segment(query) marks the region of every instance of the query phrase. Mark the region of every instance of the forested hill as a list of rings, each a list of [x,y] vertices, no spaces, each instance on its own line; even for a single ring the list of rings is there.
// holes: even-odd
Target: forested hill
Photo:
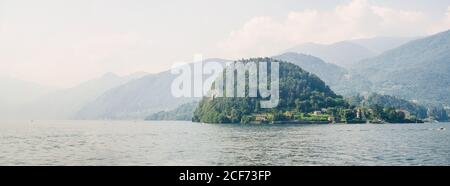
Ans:
[[[255,58],[251,59],[238,61],[235,63],[243,63],[254,62],[258,64],[261,62],[275,62],[279,63],[279,73],[280,77],[279,81],[280,99],[278,106],[272,109],[262,109],[259,104],[262,99],[260,96],[253,98],[247,95],[243,98],[228,98],[218,97],[213,99],[209,98],[203,98],[194,113],[193,121],[209,123],[247,123],[254,119],[254,115],[272,113],[269,117],[273,116],[272,120],[277,120],[276,116],[280,113],[287,111],[295,111],[307,113],[325,108],[336,107],[347,107],[347,104],[342,97],[337,95],[320,79],[315,75],[303,70],[299,66],[289,63],[268,58]]]

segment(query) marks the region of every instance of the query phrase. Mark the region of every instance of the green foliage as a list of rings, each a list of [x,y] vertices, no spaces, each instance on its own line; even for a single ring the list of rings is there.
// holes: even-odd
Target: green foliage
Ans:
[[[385,114],[382,106],[381,106],[377,104],[372,104],[374,105],[370,105],[370,107],[368,108],[370,108],[372,112],[372,116],[375,118],[385,118]]]
[[[341,121],[342,121],[346,123],[347,123],[353,120],[356,116],[353,110],[351,109],[342,109],[339,111],[339,115],[341,119]]]
[[[302,113],[294,116],[295,120],[304,121],[328,121],[328,119],[329,115],[325,114],[316,115],[304,114]]]
[[[383,95],[372,93],[366,98],[362,96],[358,95],[353,96],[347,99],[350,105],[359,107],[363,107],[376,108],[375,113],[376,114],[382,113],[382,108],[392,108],[404,110],[408,111],[413,116],[419,119],[423,119],[427,117],[427,108],[424,106],[405,100],[398,98],[394,96],[387,95]],[[377,117],[381,117],[380,115],[376,115]]]
[[[188,103],[181,105],[175,109],[170,111],[163,111],[155,113],[145,118],[145,120],[176,120],[189,121],[192,119],[194,110],[197,106],[199,102],[191,102],[193,103]]]
[[[230,98],[223,97],[211,98],[203,98],[194,112],[193,121],[197,122],[212,123],[245,123],[249,122],[249,116],[259,113],[267,113],[268,122],[281,121],[292,119],[283,114],[287,111],[295,111],[305,113],[320,110],[323,108],[336,107],[341,107],[346,108],[349,106],[343,98],[337,95],[321,80],[315,75],[305,71],[299,67],[293,64],[276,60],[269,58],[257,58],[255,59],[242,60],[235,63],[256,62],[257,65],[260,62],[278,62],[280,67],[279,71],[280,77],[280,100],[278,106],[272,109],[266,109],[260,108],[259,102],[263,100],[259,95],[255,98],[247,96],[243,98],[230,97]],[[270,65],[268,65],[269,69],[270,74]],[[323,120],[323,118],[318,119]]]
[[[390,123],[400,123],[404,122],[406,118],[405,119],[405,114],[404,112],[396,111],[396,109],[394,108],[388,108],[384,110],[385,114],[383,118],[385,120]]]

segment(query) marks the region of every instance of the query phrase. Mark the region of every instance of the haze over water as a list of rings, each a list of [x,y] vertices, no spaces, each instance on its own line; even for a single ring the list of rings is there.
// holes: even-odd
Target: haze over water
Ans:
[[[28,121],[24,122],[1,122],[0,129],[0,165],[450,165],[450,138],[449,123],[427,124],[358,125],[265,125],[250,126],[242,125],[216,125],[185,122],[175,122],[111,121]]]

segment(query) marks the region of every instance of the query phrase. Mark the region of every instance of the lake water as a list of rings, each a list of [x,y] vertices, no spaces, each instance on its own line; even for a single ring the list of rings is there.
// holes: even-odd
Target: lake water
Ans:
[[[352,125],[270,125],[254,126],[232,125],[215,125],[183,122],[101,121],[29,121],[25,122],[0,122],[0,165],[450,165],[450,123],[433,124]],[[442,126],[447,130],[439,130]]]

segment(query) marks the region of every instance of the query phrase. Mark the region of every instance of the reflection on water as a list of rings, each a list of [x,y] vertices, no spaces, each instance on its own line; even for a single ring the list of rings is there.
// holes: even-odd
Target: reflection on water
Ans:
[[[0,165],[450,165],[450,125],[445,123],[437,124],[360,125],[274,125],[254,126],[232,125],[213,125],[183,122],[85,121],[36,121],[32,122],[0,122]],[[438,130],[443,127],[448,130]]]

